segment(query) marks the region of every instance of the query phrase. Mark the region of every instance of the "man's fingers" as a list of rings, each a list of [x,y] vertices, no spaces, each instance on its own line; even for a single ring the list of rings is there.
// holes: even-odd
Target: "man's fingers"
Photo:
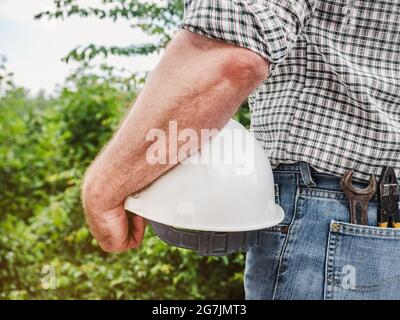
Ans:
[[[92,233],[94,235],[102,249],[107,252],[120,252],[137,247],[142,243],[146,226],[145,219],[139,216],[128,214],[125,210],[122,205],[111,210],[105,212],[94,214],[90,214],[87,216],[89,225]]]
[[[134,247],[138,247],[142,242],[143,240],[146,227],[146,219],[142,217],[137,215],[133,215],[132,220],[132,225],[131,236],[133,240]]]
[[[129,228],[129,232],[127,237],[122,246],[115,250],[113,251],[120,252],[125,251],[131,249],[138,248],[141,244],[143,241],[144,236],[146,227],[146,220],[142,217],[137,215],[129,214],[128,213],[127,217],[130,221]]]

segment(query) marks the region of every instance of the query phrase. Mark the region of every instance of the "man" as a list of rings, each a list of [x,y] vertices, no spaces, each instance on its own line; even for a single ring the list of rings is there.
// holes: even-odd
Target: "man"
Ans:
[[[143,188],[171,168],[174,164],[150,165],[146,162],[146,134],[152,127],[167,130],[169,120],[176,120],[179,129],[192,128],[199,133],[201,129],[222,128],[244,99],[251,94],[252,131],[269,153],[277,186],[277,201],[287,214],[282,224],[263,232],[260,245],[251,249],[247,255],[245,278],[246,297],[250,299],[400,299],[400,231],[396,228],[377,228],[377,197],[369,203],[368,226],[350,223],[348,204],[339,184],[341,176],[349,169],[353,170],[357,187],[365,187],[371,174],[379,175],[384,165],[393,166],[398,176],[400,169],[400,1],[374,0],[319,1],[315,0],[223,1],[186,1],[183,29],[176,34],[121,127],[87,172],[82,190],[86,216],[92,232],[105,251],[121,251],[136,247],[141,243],[145,228],[144,218],[127,216],[123,208],[124,198]]]

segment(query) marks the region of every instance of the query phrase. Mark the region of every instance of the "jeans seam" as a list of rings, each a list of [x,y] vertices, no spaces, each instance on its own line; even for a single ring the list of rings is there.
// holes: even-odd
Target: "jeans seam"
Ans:
[[[334,285],[336,280],[334,274],[334,264],[336,248],[338,236],[338,232],[333,232],[331,228],[333,221],[331,221],[328,238],[327,244],[326,255],[325,272],[324,291],[324,300],[331,300],[333,295]]]
[[[283,259],[286,251],[287,245],[289,241],[290,236],[292,227],[296,218],[297,212],[298,200],[300,192],[299,183],[299,174],[296,174],[296,192],[294,200],[294,206],[293,215],[291,220],[289,224],[288,230],[282,249],[279,258],[275,280],[274,290],[273,291],[272,300],[275,300],[276,292],[278,288],[280,273],[280,271],[282,264]]]
[[[400,275],[395,275],[391,277],[384,280],[380,283],[376,283],[365,285],[357,286],[354,288],[349,288],[345,290],[347,290],[355,292],[360,292],[364,293],[377,291],[385,288],[391,285],[400,283]],[[334,287],[341,287],[341,283],[335,282],[331,285]]]
[[[335,222],[341,225],[340,234],[356,237],[366,238],[387,239],[400,240],[400,233],[399,229],[383,228],[373,226],[369,226],[353,225],[348,223],[340,222]]]

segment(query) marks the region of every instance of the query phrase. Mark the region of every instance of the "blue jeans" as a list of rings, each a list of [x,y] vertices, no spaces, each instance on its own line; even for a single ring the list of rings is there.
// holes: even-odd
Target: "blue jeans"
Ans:
[[[260,245],[247,252],[245,276],[246,299],[400,299],[400,229],[386,229],[376,227],[378,202],[376,197],[369,203],[369,226],[349,224],[348,202],[340,187],[340,178],[330,175],[318,173],[304,163],[291,165],[281,165],[274,172],[276,192],[276,202],[285,210],[285,220],[277,226],[263,231]],[[366,184],[354,183],[355,187],[364,188]]]

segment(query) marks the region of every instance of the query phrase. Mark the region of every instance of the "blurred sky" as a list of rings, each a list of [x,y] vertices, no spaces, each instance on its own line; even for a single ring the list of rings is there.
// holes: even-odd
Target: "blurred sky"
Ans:
[[[53,91],[56,84],[62,83],[68,74],[76,65],[72,63],[68,65],[61,60],[69,51],[79,45],[86,45],[91,43],[107,45],[126,45],[144,42],[149,39],[142,33],[131,29],[128,22],[121,22],[101,21],[94,19],[85,19],[73,18],[62,21],[55,22],[36,21],[32,19],[34,15],[44,10],[53,8],[51,0],[0,0],[0,55],[5,55],[8,60],[7,69],[15,73],[15,80],[17,84],[26,87],[35,93],[42,89],[49,93]],[[148,57],[132,58],[108,58],[108,62],[118,67],[124,67],[133,71],[147,71],[152,69],[156,64],[159,58],[156,54]],[[81,5],[99,4],[99,0],[78,0]]]

